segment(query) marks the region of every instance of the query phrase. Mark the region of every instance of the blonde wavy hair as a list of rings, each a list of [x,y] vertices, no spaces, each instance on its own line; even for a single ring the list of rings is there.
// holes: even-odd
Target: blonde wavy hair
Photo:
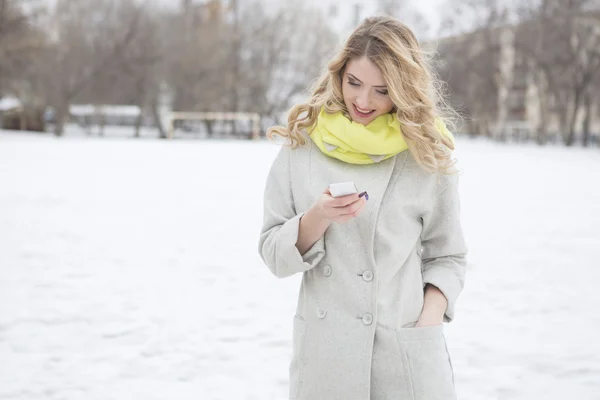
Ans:
[[[380,68],[386,82],[389,95],[395,106],[391,112],[395,112],[402,128],[402,133],[414,158],[420,166],[429,172],[455,173],[454,165],[457,161],[452,159],[453,142],[435,127],[436,119],[444,112],[451,115],[455,114],[442,96],[441,83],[434,74],[428,63],[428,59],[410,28],[395,18],[380,16],[365,19],[354,31],[347,40],[342,50],[328,63],[326,72],[318,81],[308,102],[296,105],[289,111],[287,127],[276,126],[269,129],[267,135],[271,140],[276,135],[285,139],[292,148],[305,145],[307,140],[301,131],[306,130],[310,133],[317,122],[317,118],[322,107],[329,113],[342,112],[350,119],[349,113],[344,102],[342,91],[342,77],[348,61],[365,56]],[[450,123],[449,118],[443,118],[445,122]]]

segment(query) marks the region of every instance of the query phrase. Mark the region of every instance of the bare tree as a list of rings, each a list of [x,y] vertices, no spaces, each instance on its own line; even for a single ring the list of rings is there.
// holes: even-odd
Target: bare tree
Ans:
[[[276,114],[286,109],[303,94],[305,94],[311,83],[322,73],[329,56],[335,47],[336,37],[329,29],[320,12],[300,3],[279,10],[270,17],[258,4],[247,9],[243,19],[250,22],[243,27],[243,47],[245,51],[242,56],[242,71],[239,85],[240,103],[244,110],[256,112],[269,117],[276,117]],[[297,15],[304,15],[299,19]]]
[[[175,109],[191,111],[231,111],[256,112],[272,118],[285,109],[308,88],[310,82],[320,74],[329,54],[337,40],[327,26],[320,12],[304,4],[296,3],[285,8],[265,9],[262,3],[257,1],[239,6],[234,2],[231,8],[219,7],[219,2],[211,3],[214,9],[206,14],[206,9],[186,4],[181,13],[173,17],[178,22],[171,25],[171,59],[168,79],[175,91]],[[212,123],[206,120],[207,133],[212,134]]]
[[[141,112],[135,126],[135,136],[140,137],[140,129],[144,115],[147,110],[151,110],[160,138],[166,138],[166,133],[159,115],[158,106],[164,64],[163,61],[168,55],[160,36],[162,29],[159,18],[161,14],[156,15],[148,15],[142,22],[139,35],[135,45],[126,57],[126,61],[124,64],[127,70],[134,79],[134,87],[132,91],[133,99],[133,103],[139,107]]]
[[[30,57],[32,53],[38,49],[40,45],[40,37],[32,27],[29,18],[22,5],[15,0],[0,0],[0,83],[5,87],[12,78],[14,78],[19,69],[25,64]]]
[[[89,99],[94,102],[135,105],[140,109],[140,113],[136,121],[134,129],[134,137],[140,137],[140,129],[145,116],[148,111],[152,113],[161,138],[166,136],[156,108],[158,104],[158,98],[160,94],[160,85],[163,80],[164,60],[169,57],[164,39],[165,20],[170,16],[157,9],[146,7],[140,9],[131,1],[126,1],[120,5],[120,13],[115,16],[114,23],[115,29],[125,31],[128,23],[135,18],[137,22],[137,31],[126,50],[108,64],[103,73],[93,80],[86,91]]]
[[[0,97],[7,95],[15,96],[21,101],[23,108],[20,125],[20,129],[43,129],[43,103],[31,89],[32,85],[27,78],[26,72],[29,68],[45,45],[45,34],[35,26],[35,21],[43,8],[35,1],[0,0]]]
[[[545,13],[546,3],[542,3],[541,10],[536,0],[528,0],[523,2],[519,10],[520,22],[517,28],[515,38],[515,49],[528,64],[538,101],[539,122],[535,136],[538,144],[545,144],[548,139],[548,118],[549,114],[548,105],[550,87],[555,85],[552,72],[555,59],[560,54],[559,50],[548,45],[554,41],[555,30],[547,31]]]
[[[114,62],[126,52],[138,32],[138,25],[141,7],[137,7],[130,19],[121,25],[124,29],[115,29],[115,16],[120,15],[124,7],[129,7],[133,3],[114,0],[58,0],[55,8],[48,18],[49,37],[51,41],[45,53],[39,73],[44,76],[45,94],[48,104],[52,104],[56,111],[56,122],[55,133],[59,136],[63,135],[64,126],[71,102],[87,88],[93,81],[106,72]]]
[[[592,117],[595,115],[600,117],[600,74],[597,74],[592,82],[586,89],[586,94],[584,102],[584,116],[582,129],[583,131],[583,137],[582,141],[584,146],[589,146],[592,141]],[[596,134],[595,138],[596,142],[600,138]]]
[[[167,33],[169,44],[169,56],[167,62],[167,74],[166,78],[174,93],[173,106],[176,110],[197,111],[221,111],[229,109],[232,105],[231,91],[235,88],[230,66],[232,49],[231,44],[231,38],[233,34],[233,28],[225,19],[225,10],[220,2],[213,2],[197,5],[185,2],[178,12],[172,16],[169,25],[170,29]],[[205,124],[210,135],[212,135],[212,124],[209,120]]]
[[[531,1],[524,3],[520,10],[521,18],[516,43],[516,49],[529,60],[539,97],[541,122],[538,134],[538,142],[543,143],[546,136],[549,98],[554,104],[554,108],[558,114],[559,125],[565,144],[570,147],[575,141],[576,124],[583,109],[591,110],[592,94],[590,88],[600,72],[600,3],[596,0],[574,0],[568,1],[544,0],[540,3]],[[589,131],[589,111],[583,121],[582,131]]]
[[[587,13],[584,15],[570,17],[570,23],[568,24],[571,41],[570,39],[569,53],[573,61],[572,69],[569,77],[571,84],[573,103],[570,113],[565,142],[567,146],[573,145],[575,138],[576,122],[580,111],[585,102],[588,103],[587,107],[591,110],[591,95],[589,93],[592,83],[600,73],[600,10],[595,14]]]
[[[493,136],[501,140],[505,139],[504,127],[507,119],[508,101],[508,90],[512,82],[512,55],[507,53],[513,30],[507,24],[509,11],[492,0],[459,0],[448,4],[450,8],[442,23],[441,33],[451,33],[455,35],[439,41],[438,50],[438,58],[442,60],[439,69],[440,75],[452,91],[451,103],[466,119],[469,124],[469,130],[472,134]]]

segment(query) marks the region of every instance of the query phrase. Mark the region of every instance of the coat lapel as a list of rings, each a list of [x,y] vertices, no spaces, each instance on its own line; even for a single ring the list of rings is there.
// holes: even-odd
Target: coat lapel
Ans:
[[[373,265],[376,265],[374,250],[374,238],[376,225],[382,200],[385,195],[391,179],[397,162],[403,163],[402,160],[405,156],[404,152],[396,156],[380,162],[376,164],[357,166],[356,174],[357,174],[356,182],[360,190],[367,191],[369,195],[369,199],[365,211],[355,219],[358,228],[358,232],[364,245],[366,251]]]
[[[330,183],[353,181],[356,185],[359,191],[368,191],[369,199],[363,212],[354,219],[344,224],[344,229],[353,230],[352,234],[359,238],[371,262],[375,265],[374,244],[375,228],[382,200],[390,183],[396,163],[404,164],[408,151],[403,152],[393,157],[374,164],[361,165],[349,164],[323,154],[318,148],[311,143],[310,170],[309,175],[311,189],[314,201],[320,196]]]

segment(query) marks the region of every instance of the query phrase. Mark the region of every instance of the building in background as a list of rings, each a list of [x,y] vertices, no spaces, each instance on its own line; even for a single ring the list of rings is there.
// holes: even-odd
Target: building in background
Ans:
[[[487,136],[501,140],[536,140],[543,130],[544,141],[559,141],[566,133],[565,116],[574,106],[574,96],[565,104],[560,104],[556,97],[539,78],[539,74],[526,49],[519,47],[528,31],[522,25],[507,25],[491,29],[481,29],[477,31],[441,39],[426,44],[427,48],[436,50],[439,55],[436,66],[444,81],[448,82],[453,106],[466,116],[464,130],[472,134]],[[600,142],[600,103],[597,95],[593,104],[581,108],[574,119],[575,134],[578,138],[582,138],[587,123],[591,142]],[[600,18],[592,19],[600,31]],[[580,24],[589,21],[582,18],[577,20]]]

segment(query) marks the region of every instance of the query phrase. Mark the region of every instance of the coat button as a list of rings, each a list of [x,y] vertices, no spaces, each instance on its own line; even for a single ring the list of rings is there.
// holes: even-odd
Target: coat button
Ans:
[[[325,318],[326,314],[327,314],[327,310],[320,308],[317,310],[317,314],[318,318],[322,319]]]
[[[327,278],[328,277],[332,274],[332,269],[330,265],[326,265],[324,268],[324,274]]]
[[[364,280],[368,282],[372,280],[374,276],[372,271],[370,270],[366,270],[368,271],[363,272],[362,276]]]
[[[367,313],[362,318],[363,323],[366,325],[371,325],[373,321],[373,319],[372,315]]]

